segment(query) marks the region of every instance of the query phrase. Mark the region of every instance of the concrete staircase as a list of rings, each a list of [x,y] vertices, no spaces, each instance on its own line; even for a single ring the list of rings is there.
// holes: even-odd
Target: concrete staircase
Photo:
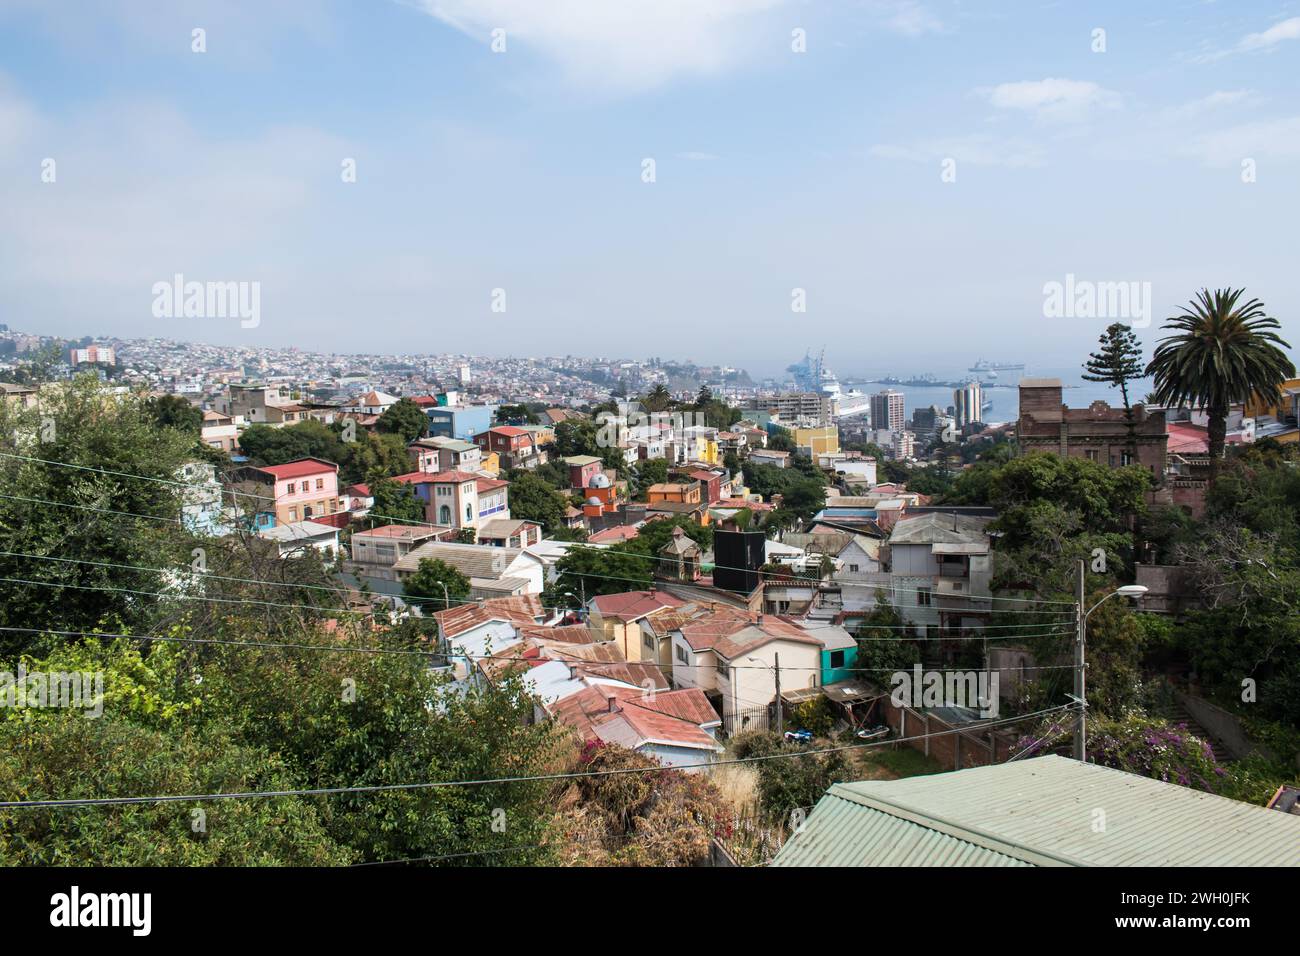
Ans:
[[[1208,731],[1191,716],[1183,704],[1176,700],[1165,707],[1162,716],[1175,726],[1183,724],[1188,732],[1207,742],[1216,762],[1221,764],[1231,762],[1232,758],[1227,755],[1226,749],[1221,742],[1216,740]]]

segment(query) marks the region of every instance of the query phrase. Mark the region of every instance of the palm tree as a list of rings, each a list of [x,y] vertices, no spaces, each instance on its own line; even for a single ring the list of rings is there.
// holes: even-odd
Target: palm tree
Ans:
[[[642,403],[647,411],[653,413],[666,411],[670,407],[672,400],[671,394],[663,383],[657,383],[650,392],[642,399]]]
[[[1294,366],[1280,347],[1291,348],[1274,330],[1281,327],[1276,319],[1266,316],[1263,303],[1255,298],[1239,305],[1244,289],[1201,290],[1180,315],[1168,318],[1162,328],[1175,333],[1159,341],[1145,374],[1154,377],[1154,395],[1160,405],[1204,407],[1208,417],[1208,443],[1212,482],[1216,479],[1224,453],[1227,416],[1231,406],[1256,396],[1269,403],[1278,400],[1281,382],[1296,374]]]

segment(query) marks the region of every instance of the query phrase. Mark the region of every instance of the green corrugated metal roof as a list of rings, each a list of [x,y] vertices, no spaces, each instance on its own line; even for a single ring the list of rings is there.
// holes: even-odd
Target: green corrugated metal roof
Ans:
[[[1300,865],[1300,818],[1180,786],[1054,755],[959,771],[890,781],[865,781],[834,785],[814,809],[801,831],[789,839],[772,864],[788,866],[915,865],[963,866],[1072,865],[1083,866]]]

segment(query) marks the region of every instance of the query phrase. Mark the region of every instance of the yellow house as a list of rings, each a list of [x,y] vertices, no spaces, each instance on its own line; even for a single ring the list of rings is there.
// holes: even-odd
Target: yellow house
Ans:
[[[1281,398],[1275,403],[1266,403],[1255,397],[1246,403],[1244,413],[1245,417],[1254,419],[1256,424],[1256,437],[1268,437],[1283,443],[1300,443],[1300,427],[1296,426],[1300,418],[1300,378],[1284,381],[1280,387]]]
[[[498,452],[492,452],[484,451],[481,456],[479,470],[487,472],[494,476],[498,475],[500,470],[500,464]]]
[[[656,661],[656,654],[646,647],[640,622],[650,614],[666,607],[673,608],[681,607],[685,602],[665,592],[651,589],[596,596],[588,602],[588,625],[602,632],[606,640],[615,642],[622,652],[627,662]]]
[[[823,454],[837,454],[840,450],[838,429],[835,425],[815,428],[797,428],[790,429],[791,436],[796,446],[801,454],[814,459]]]
[[[689,456],[691,461],[712,465],[717,465],[721,463],[723,454],[718,439],[696,434]]]

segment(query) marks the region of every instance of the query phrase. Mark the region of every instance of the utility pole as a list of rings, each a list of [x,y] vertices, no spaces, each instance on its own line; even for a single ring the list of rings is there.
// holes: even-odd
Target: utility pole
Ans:
[[[1086,639],[1085,586],[1085,563],[1082,559],[1078,561],[1076,595],[1077,602],[1076,613],[1076,630],[1074,695],[1077,699],[1079,708],[1074,739],[1074,757],[1080,761],[1086,761],[1086,668],[1085,645]]]
[[[779,661],[779,653],[774,655],[775,661],[774,673],[775,677],[776,702],[777,710],[777,729],[778,735],[783,735],[783,703],[781,693],[780,668]]]

